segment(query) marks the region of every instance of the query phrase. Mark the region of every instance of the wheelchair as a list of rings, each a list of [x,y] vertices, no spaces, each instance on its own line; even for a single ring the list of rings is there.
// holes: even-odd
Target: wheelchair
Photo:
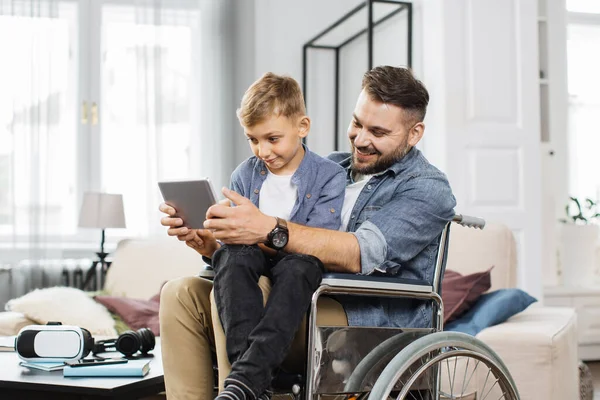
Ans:
[[[277,374],[271,387],[275,395],[294,399],[377,400],[397,399],[402,400],[519,400],[516,385],[508,370],[498,355],[488,346],[474,337],[463,333],[443,331],[443,305],[441,297],[441,284],[447,257],[451,223],[457,223],[466,227],[483,229],[486,221],[475,217],[455,215],[452,221],[446,225],[441,235],[435,265],[433,284],[423,281],[390,277],[361,276],[338,273],[329,273],[324,275],[321,285],[313,295],[307,322],[307,351],[306,372],[304,376],[285,373]],[[433,322],[431,328],[385,328],[316,326],[317,302],[321,295],[385,296],[414,299],[430,302]]]

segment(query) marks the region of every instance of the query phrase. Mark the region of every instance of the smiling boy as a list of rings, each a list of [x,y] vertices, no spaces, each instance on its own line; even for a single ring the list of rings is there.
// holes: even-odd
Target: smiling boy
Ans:
[[[267,73],[249,87],[242,100],[238,116],[254,155],[239,165],[231,176],[231,189],[249,199],[264,213],[273,217],[273,229],[263,245],[219,245],[208,230],[198,230],[201,239],[190,244],[204,256],[212,258],[212,264],[215,271],[214,296],[219,316],[224,329],[228,359],[232,365],[231,372],[225,380],[225,388],[216,399],[266,399],[270,396],[265,391],[270,385],[274,373],[286,356],[296,333],[309,306],[312,294],[320,284],[325,267],[317,257],[300,254],[288,254],[281,251],[288,242],[287,220],[303,225],[331,229],[339,229],[347,175],[338,164],[312,153],[301,141],[310,131],[310,119],[306,114],[304,100],[298,83],[293,78]],[[258,284],[261,275],[271,278],[272,288],[268,302],[263,307],[263,296]]]

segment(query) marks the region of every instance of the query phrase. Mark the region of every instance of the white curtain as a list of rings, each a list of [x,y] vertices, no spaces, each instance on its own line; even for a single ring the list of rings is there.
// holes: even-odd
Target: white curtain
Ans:
[[[236,162],[231,148],[236,102],[233,98],[232,16],[233,0],[127,0],[121,1],[29,0],[0,0],[0,210],[0,265],[22,265],[19,278],[6,273],[0,276],[13,276],[12,298],[33,288],[59,283],[56,271],[49,277],[42,266],[66,258],[94,257],[100,232],[76,227],[83,191],[100,191],[123,194],[127,229],[106,231],[109,251],[120,238],[166,234],[159,223],[158,205],[161,200],[157,185],[158,180],[210,177],[217,188],[226,185]]]
[[[68,56],[67,23],[59,18],[60,11],[57,2],[51,0],[35,1],[0,0],[0,53],[2,57],[0,64],[0,182],[0,264],[15,260],[6,254],[11,251],[18,253],[20,258],[34,259],[53,258],[61,255],[60,238],[68,221],[62,221],[63,207],[73,206],[74,197],[69,193],[68,182],[69,173],[65,168],[69,155],[62,153],[70,148],[64,144],[71,138],[72,130],[67,128],[66,112],[70,106],[67,98],[68,86]],[[35,286],[44,285],[48,280],[40,268],[30,268],[27,273],[28,282]],[[13,283],[17,280],[10,271],[5,271],[1,276]],[[9,295],[5,290],[2,297]]]

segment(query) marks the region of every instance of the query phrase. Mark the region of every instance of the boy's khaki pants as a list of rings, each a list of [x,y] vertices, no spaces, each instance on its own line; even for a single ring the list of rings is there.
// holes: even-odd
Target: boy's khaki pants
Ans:
[[[160,328],[163,365],[168,400],[203,400],[212,399],[214,383],[212,354],[216,351],[219,374],[219,390],[223,389],[223,382],[230,370],[225,347],[225,339],[212,296],[212,282],[199,277],[185,277],[170,281],[163,287],[160,300]],[[322,297],[318,303],[317,324],[327,326],[347,326],[347,318],[341,305],[333,299]],[[295,339],[284,366],[291,371],[304,372],[303,368],[306,355],[305,320]],[[271,289],[270,281],[263,276],[259,282],[265,302]]]

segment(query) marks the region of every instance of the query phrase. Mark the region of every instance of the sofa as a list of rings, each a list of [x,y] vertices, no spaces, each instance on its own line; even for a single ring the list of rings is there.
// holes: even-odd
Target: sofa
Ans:
[[[574,310],[569,308],[545,307],[537,303],[503,323],[481,331],[477,337],[492,347],[504,361],[516,382],[522,400],[551,400],[578,399],[579,393],[576,318]],[[172,237],[142,240],[126,240],[121,242],[114,253],[112,265],[107,274],[105,288],[110,294],[142,299],[148,299],[156,294],[162,283],[170,279],[187,275],[195,275],[204,267],[201,259],[195,252]],[[492,290],[516,286],[517,270],[516,245],[511,231],[503,225],[489,223],[483,231],[476,230],[454,225],[451,231],[447,268],[465,274],[483,271],[492,266]],[[15,334],[21,327],[33,322],[18,313],[6,312],[0,314],[0,335]]]
[[[495,350],[505,363],[515,381],[522,400],[579,399],[579,383],[576,316],[574,308],[546,307],[536,302],[528,308],[499,325],[486,328],[476,336]],[[446,268],[465,274],[483,271],[494,265],[491,274],[491,291],[498,289],[515,287],[517,280],[517,259],[515,239],[511,231],[505,225],[489,223],[482,231],[453,225],[451,230],[449,252]]]

